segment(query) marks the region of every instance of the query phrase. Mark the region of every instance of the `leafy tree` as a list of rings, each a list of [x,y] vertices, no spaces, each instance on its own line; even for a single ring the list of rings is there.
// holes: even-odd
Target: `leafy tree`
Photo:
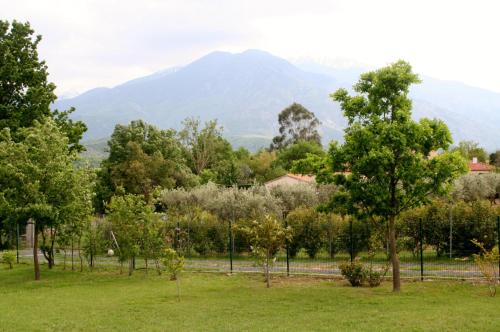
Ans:
[[[474,157],[478,159],[479,162],[486,162],[488,159],[488,155],[485,149],[479,146],[478,142],[470,141],[460,141],[458,146],[451,149],[451,151],[456,151],[460,153],[464,159],[470,162]]]
[[[456,199],[460,199],[468,202],[472,202],[482,200],[489,200],[491,204],[495,204],[495,200],[500,192],[500,174],[494,173],[477,175],[470,173],[461,177],[455,181],[452,192],[452,197]]]
[[[269,289],[270,286],[270,269],[274,261],[275,256],[284,245],[286,240],[289,238],[291,233],[290,228],[285,228],[278,219],[270,215],[264,215],[264,216],[252,222],[251,226],[243,227],[242,231],[248,235],[252,247],[252,251],[258,260],[263,265],[264,269],[266,284]]]
[[[284,148],[280,151],[277,157],[276,163],[284,169],[290,171],[294,163],[295,162],[308,157],[311,155],[317,156],[319,158],[324,157],[325,153],[321,146],[314,142],[300,140],[295,143],[291,144]]]
[[[418,122],[411,119],[411,101],[408,97],[409,85],[420,82],[418,76],[412,72],[410,65],[402,60],[381,69],[363,74],[353,90],[359,94],[351,97],[346,89],[338,89],[331,97],[340,104],[349,126],[345,129],[345,143],[340,146],[332,144],[329,152],[331,172],[344,172],[349,169],[350,174],[341,173],[335,176],[335,182],[345,191],[335,194],[344,196],[349,211],[372,218],[379,217],[388,223],[388,236],[393,275],[393,291],[400,292],[400,266],[396,246],[396,218],[404,211],[425,203],[431,194],[442,194],[453,180],[466,170],[463,160],[457,153],[446,153],[434,158],[428,158],[431,151],[448,148],[452,141],[450,132],[443,121],[423,119]]]
[[[174,249],[170,248],[165,248],[163,255],[163,263],[167,270],[171,276],[170,280],[175,280],[177,287],[177,296],[179,302],[180,300],[180,274],[184,268],[184,257],[178,254]]]
[[[500,167],[500,149],[489,155],[490,164],[496,167]]]
[[[197,183],[187,165],[182,152],[182,148],[173,130],[161,130],[140,120],[132,121],[128,126],[120,125],[116,126],[109,142],[109,157],[103,161],[99,176],[98,194],[96,204],[102,212],[103,207],[102,202],[107,202],[119,186],[123,187],[127,193],[142,195],[149,201],[155,187],[168,188],[174,188],[180,186],[191,186]]]
[[[149,259],[159,260],[163,246],[161,231],[161,222],[158,215],[154,213],[154,207],[146,203],[143,196],[130,194],[126,194],[122,196],[114,195],[108,206],[108,212],[107,219],[110,221],[112,230],[118,245],[119,257],[121,262],[129,261],[129,275],[133,274],[135,258],[141,253],[146,260]]]
[[[277,159],[277,155],[276,151],[260,150],[250,158],[248,162],[248,166],[250,167],[252,174],[254,178],[257,183],[263,183],[283,175],[286,174],[286,170],[281,167],[276,161]]]
[[[296,208],[287,215],[288,224],[292,230],[293,236],[290,242],[289,251],[290,255],[294,258],[299,248],[304,248],[310,258],[314,258],[323,245],[323,240],[322,231],[317,211],[313,208]]]
[[[2,254],[2,262],[10,267],[8,268],[11,269],[12,269],[14,264],[16,261],[16,253],[13,251],[4,251]]]
[[[45,62],[39,59],[37,48],[42,38],[40,35],[34,35],[34,31],[28,23],[0,21],[0,129],[9,127],[14,140],[19,128],[30,127],[37,121],[42,123],[47,118],[53,118],[60,128],[69,139],[68,145],[79,152],[83,150],[83,146],[79,142],[87,128],[83,122],[70,120],[69,115],[74,109],[62,112],[56,111],[52,112],[50,106],[57,98],[54,92],[56,86],[48,80],[48,69]]]
[[[91,210],[92,191],[91,186],[91,175],[87,170],[75,169],[76,151],[71,151],[68,145],[68,139],[61,131],[52,119],[47,119],[44,123],[34,122],[32,127],[19,129],[17,142],[12,139],[9,129],[4,129],[0,136],[0,196],[4,202],[13,222],[30,219],[35,224],[34,249],[33,247],[34,259],[35,279],[40,280],[40,271],[38,259],[39,235],[49,235],[48,244],[44,242],[44,254],[49,262],[49,266],[53,266],[53,245],[58,232],[63,224],[86,218]]]
[[[314,113],[297,103],[294,103],[282,111],[281,111],[278,117],[279,127],[279,135],[273,138],[273,141],[271,145],[271,150],[279,150],[297,142],[301,140],[317,143],[316,144],[321,146],[321,137],[317,129],[320,124]]]
[[[205,169],[214,167],[220,162],[226,160],[231,159],[232,155],[232,148],[229,142],[222,137],[222,127],[218,126],[217,121],[213,120],[205,123],[204,127],[200,129],[200,120],[195,118],[188,118],[183,121],[184,128],[179,132],[179,136],[183,145],[185,148],[186,158],[194,174],[200,175]]]

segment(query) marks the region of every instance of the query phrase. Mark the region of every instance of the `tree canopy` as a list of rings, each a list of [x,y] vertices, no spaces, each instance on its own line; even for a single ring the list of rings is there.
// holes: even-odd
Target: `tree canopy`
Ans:
[[[396,237],[395,220],[401,212],[425,203],[431,194],[443,194],[454,179],[466,170],[464,162],[459,153],[446,153],[434,158],[430,158],[430,152],[440,149],[446,150],[452,142],[451,135],[446,125],[440,120],[421,119],[418,123],[411,119],[412,103],[408,96],[409,88],[412,84],[420,82],[418,76],[412,72],[411,66],[402,60],[383,68],[363,74],[353,88],[357,95],[351,96],[346,89],[339,89],[330,96],[339,103],[348,122],[344,137],[345,142],[342,146],[334,143],[330,147],[328,159],[330,173],[339,173],[328,177],[323,175],[323,179],[333,179],[341,190],[331,199],[346,206],[346,210],[358,216],[371,218],[378,217],[388,223],[390,252],[393,269],[393,291],[400,291],[399,261],[396,250]],[[326,168],[315,165],[315,169],[323,173]]]
[[[300,140],[313,142],[321,146],[321,137],[318,131],[318,126],[320,125],[320,121],[316,117],[314,113],[308,110],[302,105],[294,102],[293,104],[281,111],[278,117],[279,127],[279,135],[274,137],[271,146],[271,150],[279,150],[297,142]]]

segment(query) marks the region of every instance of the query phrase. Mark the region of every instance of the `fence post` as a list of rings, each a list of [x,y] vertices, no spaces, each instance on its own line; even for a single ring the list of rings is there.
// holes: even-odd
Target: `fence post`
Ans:
[[[350,245],[350,260],[352,264],[354,258],[353,255],[353,250],[354,252],[353,245],[353,224],[352,219],[351,217],[349,225],[350,231],[349,229]]]
[[[19,222],[16,222],[16,258],[17,264],[19,264],[19,233],[20,233],[19,228]]]
[[[419,225],[420,251],[420,267],[421,281],[423,281],[424,275],[424,271],[423,252],[423,233],[422,218],[420,218],[419,221]]]
[[[230,267],[230,272],[232,275],[233,269],[233,251],[232,232],[232,222],[230,219],[229,221],[228,235],[229,237],[229,249]]]
[[[287,276],[291,275],[290,274],[289,259],[289,243],[288,239],[285,240],[286,258],[286,262]],[[285,228],[288,228],[288,223],[286,219],[285,220]]]
[[[497,242],[499,253],[500,251],[500,215],[498,216],[497,217],[497,230],[498,244]],[[500,255],[499,258],[499,263],[498,261],[499,267],[499,280],[500,278]]]

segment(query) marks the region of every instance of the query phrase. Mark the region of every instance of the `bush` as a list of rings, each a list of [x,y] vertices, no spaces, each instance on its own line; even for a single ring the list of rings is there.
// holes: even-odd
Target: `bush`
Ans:
[[[362,285],[365,280],[366,276],[366,272],[364,267],[358,259],[356,259],[352,262],[346,262],[342,263],[339,267],[342,275],[346,278],[353,287],[358,287]]]
[[[4,251],[2,255],[2,259],[3,263],[8,265],[10,270],[11,268],[12,270],[14,264],[16,260],[16,253],[13,251]]]

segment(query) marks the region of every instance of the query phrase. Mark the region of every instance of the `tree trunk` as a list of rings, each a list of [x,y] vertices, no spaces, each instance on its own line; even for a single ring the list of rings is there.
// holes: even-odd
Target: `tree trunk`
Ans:
[[[266,259],[265,270],[266,284],[267,288],[270,288],[270,284],[269,271],[269,254],[268,252]]]
[[[148,275],[148,260],[149,259],[145,258],[145,265],[146,275]]]
[[[79,237],[78,244],[78,251],[80,262],[80,272],[83,272],[83,258],[81,254],[81,237]]]
[[[129,260],[129,271],[128,275],[131,276],[133,272],[134,268],[134,259],[132,258],[130,259]]]
[[[392,265],[393,281],[393,292],[400,292],[401,287],[400,274],[400,263],[399,258],[397,253],[396,242],[396,233],[395,216],[389,216],[389,242],[390,256]]]
[[[34,264],[35,280],[40,280],[40,268],[38,256],[38,230],[35,224],[34,238],[33,245],[33,258]]]
[[[66,264],[67,252],[65,246],[63,250],[64,252],[63,266],[63,270],[66,270]]]

